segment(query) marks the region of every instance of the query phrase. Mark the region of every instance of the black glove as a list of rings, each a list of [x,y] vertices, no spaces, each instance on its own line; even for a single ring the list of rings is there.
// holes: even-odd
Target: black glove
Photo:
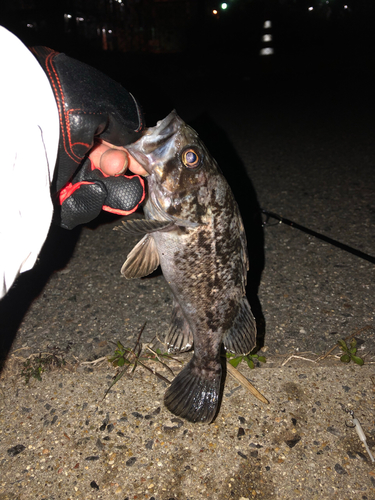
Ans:
[[[58,193],[61,206],[60,223],[63,227],[71,229],[77,225],[91,220],[97,216],[102,208],[108,211],[122,215],[126,215],[136,210],[144,197],[144,182],[141,176],[128,177],[123,175],[112,177],[106,176],[101,170],[93,168],[90,161],[86,156],[93,146],[95,138],[100,138],[116,146],[125,147],[139,138],[143,127],[143,119],[141,111],[134,97],[120,85],[99,71],[74,59],[45,47],[32,47],[32,51],[44,70],[49,80],[56,99],[60,121],[60,138],[58,155],[52,187],[53,193]]]
[[[59,199],[61,207],[60,218],[62,227],[69,229],[92,220],[97,217],[102,209],[120,215],[128,215],[134,212],[143,200],[145,195],[144,184],[143,178],[137,175],[131,176],[120,175],[118,176],[109,176],[105,174],[99,169],[94,167],[89,158],[87,158],[72,181],[65,186],[59,193]]]

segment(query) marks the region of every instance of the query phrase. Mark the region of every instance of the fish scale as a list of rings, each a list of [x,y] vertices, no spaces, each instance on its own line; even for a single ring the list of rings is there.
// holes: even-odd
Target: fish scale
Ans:
[[[194,348],[194,355],[187,365],[172,382],[165,395],[164,403],[172,413],[193,422],[212,422],[219,409],[221,396],[220,391],[223,373],[221,354],[222,345],[229,351],[239,354],[248,354],[255,345],[256,330],[255,321],[245,294],[246,276],[249,265],[246,244],[246,236],[238,207],[231,190],[218,166],[194,130],[190,127],[174,111],[154,127],[146,129],[142,137],[128,147],[128,152],[147,170],[148,196],[144,205],[145,221],[127,221],[119,228],[126,234],[138,234],[144,236],[130,253],[121,270],[122,274],[129,279],[141,277],[151,273],[160,265],[173,296],[173,306],[171,326],[166,338],[169,352],[182,352]]]

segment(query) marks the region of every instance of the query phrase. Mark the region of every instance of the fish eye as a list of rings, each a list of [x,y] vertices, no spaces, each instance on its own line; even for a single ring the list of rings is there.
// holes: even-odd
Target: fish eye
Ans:
[[[198,167],[201,163],[201,159],[198,153],[192,148],[188,148],[183,151],[181,155],[181,159],[184,165],[188,168],[189,168],[193,169]]]

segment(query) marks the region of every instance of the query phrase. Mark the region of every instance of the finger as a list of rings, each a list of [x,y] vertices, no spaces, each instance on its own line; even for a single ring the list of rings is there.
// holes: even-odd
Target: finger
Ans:
[[[102,143],[99,143],[99,142],[94,145],[89,154],[89,157],[91,161],[95,168],[100,168],[100,161],[102,154],[108,150],[108,146]]]
[[[113,176],[121,174],[125,172],[128,166],[128,156],[126,152],[122,150],[114,149],[108,149],[101,155],[100,162],[100,168],[105,174]]]
[[[147,171],[141,166],[141,164],[130,155],[128,157],[129,162],[128,165],[129,170],[133,173],[136,174],[143,176],[147,176],[149,175]]]

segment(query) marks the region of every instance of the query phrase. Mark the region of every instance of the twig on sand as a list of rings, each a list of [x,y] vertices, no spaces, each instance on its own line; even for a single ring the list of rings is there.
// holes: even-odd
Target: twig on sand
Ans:
[[[238,381],[241,385],[247,389],[258,399],[262,402],[268,404],[269,404],[269,402],[242,374],[227,361],[227,370],[230,375]]]
[[[292,355],[284,361],[281,366],[285,366],[292,358],[300,359],[308,361],[315,363],[316,363],[316,360],[314,360],[300,356],[296,355]]]
[[[96,366],[96,365],[105,361],[107,361],[107,357],[105,356],[104,356],[92,361],[86,361],[79,363],[82,365],[92,365]]]

